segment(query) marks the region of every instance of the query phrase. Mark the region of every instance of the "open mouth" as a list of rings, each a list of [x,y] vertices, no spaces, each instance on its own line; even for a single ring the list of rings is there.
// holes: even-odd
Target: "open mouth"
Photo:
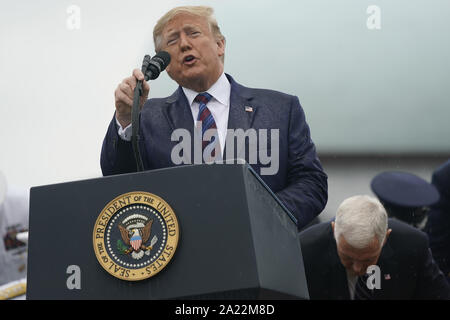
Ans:
[[[189,55],[185,57],[183,61],[183,63],[187,64],[191,64],[194,63],[194,62],[196,58],[194,56],[190,55]]]

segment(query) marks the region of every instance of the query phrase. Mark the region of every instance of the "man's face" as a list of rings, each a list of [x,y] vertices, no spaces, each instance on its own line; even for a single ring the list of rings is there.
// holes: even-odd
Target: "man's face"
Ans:
[[[383,244],[380,245],[378,238],[374,237],[370,243],[366,247],[361,249],[352,247],[345,239],[341,234],[340,238],[337,242],[337,250],[340,260],[343,265],[349,272],[351,274],[359,276],[366,274],[367,268],[372,265],[376,265],[376,264],[381,253],[382,248],[386,241],[391,231],[390,228],[387,233]],[[333,232],[334,230],[334,222],[333,224]]]
[[[221,58],[224,54],[225,44],[224,40],[215,39],[205,18],[187,13],[180,13],[167,23],[162,33],[162,49],[168,52],[171,56],[171,62],[166,69],[170,77],[180,85],[199,92],[208,90],[217,80],[223,72],[223,65]]]
[[[344,266],[350,273],[354,275],[361,276],[365,274],[368,267],[377,263],[381,250],[378,239],[374,238],[370,244],[365,248],[360,249],[354,248],[348,244],[344,237],[341,235],[339,240],[337,244],[337,249],[339,257],[341,262]]]

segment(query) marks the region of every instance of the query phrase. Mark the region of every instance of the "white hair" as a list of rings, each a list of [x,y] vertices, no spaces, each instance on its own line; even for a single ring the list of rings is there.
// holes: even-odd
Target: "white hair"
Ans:
[[[373,240],[375,235],[379,241],[380,248],[382,246],[386,235],[388,224],[388,220],[386,211],[382,204],[375,198],[365,195],[358,195],[346,199],[342,202],[337,211],[336,216],[334,230],[334,237],[338,243],[341,234],[349,245],[358,249],[367,247]]]

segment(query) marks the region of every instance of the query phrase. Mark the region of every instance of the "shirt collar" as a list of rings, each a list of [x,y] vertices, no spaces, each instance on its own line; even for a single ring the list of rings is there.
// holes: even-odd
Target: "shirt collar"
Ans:
[[[231,86],[225,74],[226,73],[222,73],[218,80],[206,91],[215,99],[222,104],[229,107],[230,96],[231,92]],[[193,90],[183,87],[182,88],[191,107],[195,98],[199,93]]]

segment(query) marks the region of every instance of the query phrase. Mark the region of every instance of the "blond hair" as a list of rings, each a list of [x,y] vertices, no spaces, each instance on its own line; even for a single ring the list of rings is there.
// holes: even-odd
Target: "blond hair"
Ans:
[[[207,19],[210,30],[212,34],[216,40],[221,40],[225,41],[225,38],[222,34],[218,25],[217,21],[214,16],[214,9],[210,7],[206,6],[181,6],[172,9],[159,19],[153,31],[153,38],[155,47],[155,51],[158,52],[162,50],[162,33],[167,23],[177,15],[181,13],[186,13],[202,17]]]

